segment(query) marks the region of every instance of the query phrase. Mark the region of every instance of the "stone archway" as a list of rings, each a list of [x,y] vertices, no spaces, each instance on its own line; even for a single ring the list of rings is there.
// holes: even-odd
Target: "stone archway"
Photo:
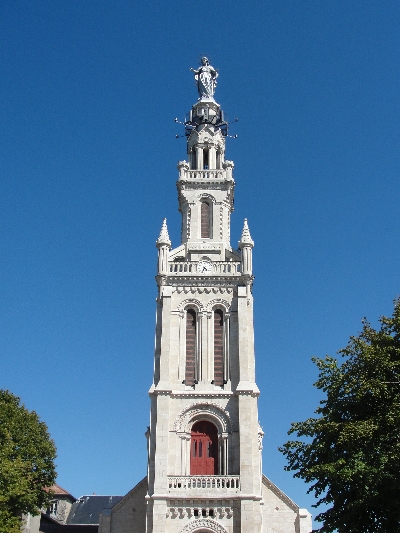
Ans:
[[[232,430],[232,422],[229,414],[224,408],[213,402],[202,401],[198,403],[196,402],[183,409],[175,421],[174,426],[174,430],[181,440],[181,446],[180,471],[181,475],[189,475],[191,471],[190,462],[191,436],[192,429],[195,424],[199,422],[206,422],[210,423],[216,427],[218,434],[218,453],[217,458],[218,472],[215,472],[216,475],[229,475],[229,455],[228,451],[230,446]]]

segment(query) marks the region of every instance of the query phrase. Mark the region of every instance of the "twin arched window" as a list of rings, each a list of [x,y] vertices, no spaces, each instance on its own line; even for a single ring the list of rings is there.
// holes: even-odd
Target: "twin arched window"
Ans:
[[[198,349],[197,334],[197,312],[193,309],[187,309],[186,314],[186,350],[185,373],[185,384],[192,387],[197,381],[199,373],[198,368],[198,357],[197,353]],[[224,334],[224,312],[220,309],[213,310],[213,351],[214,355],[213,382],[215,386],[223,386],[224,382],[224,361],[225,357]]]

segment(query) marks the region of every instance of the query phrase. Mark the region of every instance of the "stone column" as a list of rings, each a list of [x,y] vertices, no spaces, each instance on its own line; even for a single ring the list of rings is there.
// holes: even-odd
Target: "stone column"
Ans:
[[[216,147],[214,146],[210,146],[209,149],[209,169],[216,169]]]
[[[203,165],[204,167],[203,160],[203,148],[197,145],[196,148],[196,168],[199,170],[203,170]]]
[[[196,337],[195,366],[195,381],[200,382],[203,378],[202,373],[203,375],[203,345],[204,337],[203,330],[207,330],[203,326],[204,317],[202,312],[197,312],[197,333]]]

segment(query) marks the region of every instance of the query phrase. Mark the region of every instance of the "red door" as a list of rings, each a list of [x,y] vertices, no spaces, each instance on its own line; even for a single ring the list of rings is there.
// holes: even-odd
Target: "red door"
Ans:
[[[191,438],[191,456],[190,471],[191,475],[216,475],[218,472],[218,435],[216,427],[212,423],[205,421],[199,421],[192,427]]]

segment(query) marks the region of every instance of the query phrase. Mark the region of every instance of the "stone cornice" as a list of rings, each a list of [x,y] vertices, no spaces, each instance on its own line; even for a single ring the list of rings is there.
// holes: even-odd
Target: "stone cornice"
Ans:
[[[217,398],[227,399],[233,396],[235,394],[231,391],[216,390],[210,391],[199,391],[191,390],[193,391],[183,390],[171,390],[171,397],[176,398],[183,398],[181,397],[190,398],[195,398],[198,400],[202,398],[206,399],[210,399]]]
[[[239,382],[239,383],[236,389],[236,395],[239,396],[248,396],[257,397],[261,394],[255,382]]]
[[[209,500],[227,501],[234,500],[240,500],[261,501],[263,496],[251,494],[234,494],[224,497],[226,495],[220,495],[213,497],[208,496],[206,499],[201,496],[196,496],[195,499],[193,495],[185,495],[179,494],[179,496],[175,495],[167,494],[161,494],[154,494],[146,497],[147,500],[151,499],[154,500],[164,500],[169,501],[178,499],[181,500],[202,500],[200,501]]]
[[[188,276],[184,274],[181,275],[178,273],[173,276],[167,276],[165,281],[165,285],[174,286],[172,287],[181,286],[197,286],[202,287],[206,286],[213,287],[213,286],[236,287],[240,285],[244,285],[243,281],[240,276],[224,275],[226,276],[202,276],[204,277],[196,276]]]

